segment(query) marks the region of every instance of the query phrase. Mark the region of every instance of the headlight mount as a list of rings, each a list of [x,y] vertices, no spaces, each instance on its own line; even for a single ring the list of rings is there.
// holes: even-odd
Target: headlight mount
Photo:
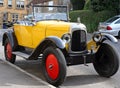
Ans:
[[[65,33],[62,37],[62,39],[65,43],[69,43],[71,40],[71,36],[68,32],[66,35]]]
[[[94,42],[100,42],[102,38],[102,36],[100,32],[96,32],[96,34],[95,32],[92,38]]]

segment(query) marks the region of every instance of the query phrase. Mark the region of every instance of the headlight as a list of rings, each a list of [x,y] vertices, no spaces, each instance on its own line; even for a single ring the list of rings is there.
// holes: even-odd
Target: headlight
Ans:
[[[71,40],[71,36],[68,32],[66,35],[65,33],[62,37],[62,39],[65,43],[69,43]]]
[[[101,33],[95,33],[93,36],[93,41],[98,42],[100,42],[102,38],[102,37]]]

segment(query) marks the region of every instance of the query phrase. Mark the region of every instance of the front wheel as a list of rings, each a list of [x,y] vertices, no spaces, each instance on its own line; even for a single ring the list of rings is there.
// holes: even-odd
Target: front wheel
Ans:
[[[97,52],[95,56],[96,56],[94,61],[93,64],[95,69],[100,76],[107,77],[113,76],[118,70],[119,66],[119,56],[117,50],[112,46],[108,44],[102,44]]]
[[[57,86],[61,85],[64,81],[66,77],[66,63],[65,58],[63,54],[60,49],[51,47],[49,47],[44,51],[43,56],[43,73],[47,82],[55,86]]]

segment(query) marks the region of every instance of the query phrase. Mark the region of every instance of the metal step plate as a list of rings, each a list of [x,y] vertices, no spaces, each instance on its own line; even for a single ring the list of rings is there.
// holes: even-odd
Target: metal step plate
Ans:
[[[15,51],[17,52],[12,52],[12,54],[22,57],[28,59],[30,55],[19,51]]]

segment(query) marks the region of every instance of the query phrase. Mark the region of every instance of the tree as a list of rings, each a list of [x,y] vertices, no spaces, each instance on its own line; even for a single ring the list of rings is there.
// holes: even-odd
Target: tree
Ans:
[[[85,0],[71,0],[71,2],[73,6],[73,10],[82,10],[83,9],[85,4]]]
[[[119,7],[120,1],[118,0],[91,0],[92,9],[96,12],[104,10],[110,10],[114,11],[119,12]]]

